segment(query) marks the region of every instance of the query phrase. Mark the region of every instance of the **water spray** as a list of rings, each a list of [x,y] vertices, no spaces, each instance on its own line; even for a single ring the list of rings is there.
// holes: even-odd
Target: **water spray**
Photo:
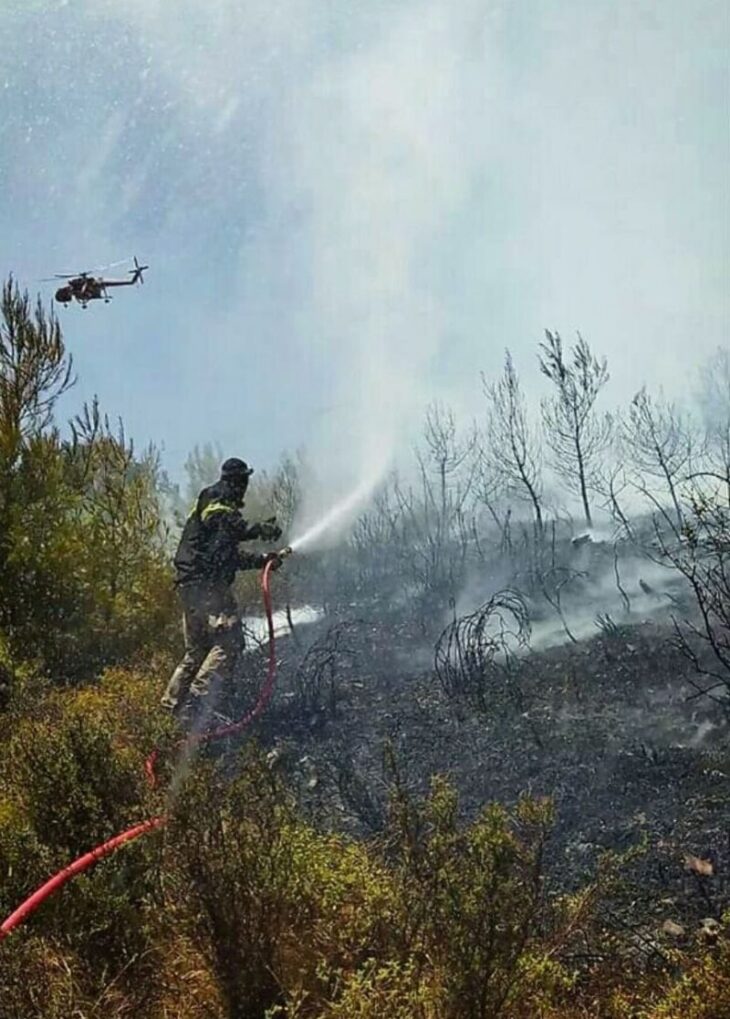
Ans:
[[[383,473],[379,470],[374,478],[369,477],[359,485],[346,497],[332,507],[319,521],[314,524],[302,535],[294,539],[284,552],[286,554],[311,546],[324,534],[332,528],[342,524],[370,495]]]

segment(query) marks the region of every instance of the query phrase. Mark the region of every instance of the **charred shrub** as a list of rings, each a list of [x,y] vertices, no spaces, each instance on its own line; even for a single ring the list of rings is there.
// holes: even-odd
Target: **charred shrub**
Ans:
[[[310,647],[304,656],[294,676],[295,707],[299,715],[311,719],[336,717],[339,699],[339,681],[341,670],[353,661],[355,654],[354,648],[348,643],[358,623],[348,621],[337,623],[329,628],[325,634]]]
[[[527,646],[530,635],[530,622],[526,604],[520,594],[506,589],[494,595],[475,612],[453,620],[443,631],[436,644],[434,656],[435,673],[446,695],[456,701],[462,701],[481,711],[490,710],[495,704],[503,702],[505,697],[516,696],[513,662],[514,651]]]
[[[339,795],[342,806],[359,824],[365,832],[372,834],[383,831],[387,820],[387,803],[385,795],[385,782],[375,782],[365,769],[361,767],[353,754],[351,747],[343,741],[335,741],[325,752],[326,765]]]

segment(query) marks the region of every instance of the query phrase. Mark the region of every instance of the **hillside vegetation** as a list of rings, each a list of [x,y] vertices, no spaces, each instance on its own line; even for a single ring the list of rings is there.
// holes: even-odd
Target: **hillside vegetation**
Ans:
[[[176,726],[159,708],[159,697],[180,648],[169,552],[185,501],[164,476],[154,450],[138,451],[96,404],[80,408],[69,427],[58,421],[59,402],[72,399],[73,367],[56,318],[8,282],[3,289],[0,331],[0,913],[3,918],[50,874],[124,828],[164,812],[168,823],[69,883],[0,946],[0,1015],[9,1019],[377,1019],[714,1019],[730,1013],[728,750],[725,695],[728,685],[726,551],[730,546],[721,431],[709,432],[702,453],[711,484],[685,489],[684,431],[673,410],[658,418],[680,438],[663,452],[663,494],[645,486],[656,513],[637,518],[624,507],[624,479],[598,462],[615,440],[616,422],[590,419],[606,370],[585,345],[575,348],[575,378],[594,378],[582,395],[565,384],[560,338],[547,335],[542,369],[561,383],[544,416],[587,523],[603,508],[622,528],[611,541],[574,545],[581,530],[554,508],[511,361],[489,391],[490,437],[460,437],[448,411],[431,408],[415,484],[394,479],[337,550],[292,560],[276,579],[276,604],[322,604],[324,618],[281,639],[278,697],[256,730],[181,761]],[[305,464],[290,457],[252,493],[251,514],[275,512],[290,527]],[[263,677],[263,657],[254,651],[243,657],[229,711],[245,711]],[[648,458],[646,394],[621,426],[625,446]],[[570,457],[569,408],[588,398],[581,469]],[[216,450],[202,449],[188,461],[193,492],[217,466]],[[152,790],[144,779],[144,758],[158,746],[161,782]],[[529,639],[550,624],[553,649],[529,652]],[[248,576],[238,592],[245,606],[256,605],[256,581]],[[646,571],[661,559],[671,581],[659,584]],[[589,618],[594,640],[576,631]]]

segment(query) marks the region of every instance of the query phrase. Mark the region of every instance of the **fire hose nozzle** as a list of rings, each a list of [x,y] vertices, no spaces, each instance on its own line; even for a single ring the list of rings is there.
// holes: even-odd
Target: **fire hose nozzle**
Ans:
[[[281,559],[287,558],[289,556],[293,553],[293,549],[291,546],[287,546],[276,552],[277,556]]]

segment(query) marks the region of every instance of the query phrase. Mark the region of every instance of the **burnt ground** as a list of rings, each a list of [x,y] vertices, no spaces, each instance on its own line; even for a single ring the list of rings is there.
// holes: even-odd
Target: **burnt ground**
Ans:
[[[275,700],[256,733],[270,760],[297,789],[302,804],[318,824],[359,835],[376,833],[385,816],[389,776],[383,749],[393,747],[400,772],[414,792],[424,792],[433,773],[447,774],[459,791],[465,818],[493,799],[511,805],[524,793],[553,798],[557,818],[549,849],[548,868],[554,885],[572,889],[594,873],[597,858],[607,849],[622,851],[644,843],[645,849],[627,868],[626,915],[635,914],[644,926],[670,920],[694,931],[705,917],[719,918],[730,905],[730,751],[727,722],[717,705],[695,696],[693,666],[672,646],[670,626],[648,622],[588,640],[526,655],[509,676],[499,671],[488,680],[478,709],[446,695],[434,672],[432,652],[423,637],[403,622],[326,620],[279,642],[279,678]],[[263,654],[248,655],[235,711],[245,705],[264,668]],[[712,864],[712,875],[699,875],[687,866],[687,853]]]

